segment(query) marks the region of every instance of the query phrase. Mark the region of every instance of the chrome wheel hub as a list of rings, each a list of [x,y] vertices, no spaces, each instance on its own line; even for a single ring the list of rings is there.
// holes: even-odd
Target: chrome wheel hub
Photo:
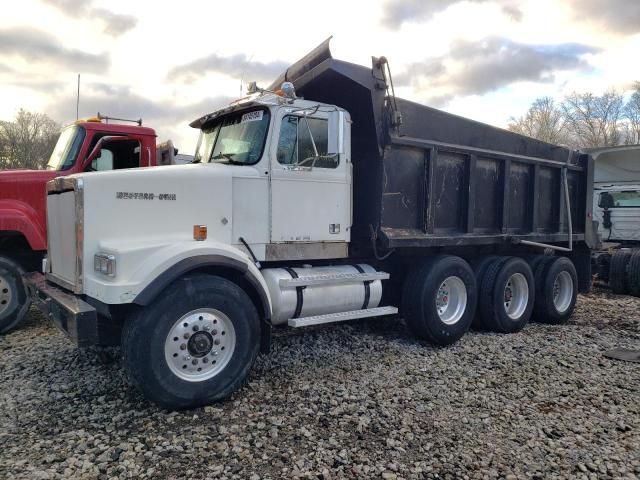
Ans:
[[[555,277],[553,288],[553,300],[554,306],[559,313],[565,312],[570,306],[573,296],[573,281],[570,274],[566,271],[562,271]]]
[[[527,279],[522,273],[515,273],[509,277],[504,290],[504,307],[507,314],[511,319],[516,320],[522,316],[527,307],[529,299],[529,291]]]
[[[235,331],[231,320],[223,313],[214,309],[197,309],[188,313],[175,322],[168,334],[165,341],[165,359],[171,371],[177,376],[185,381],[198,382],[207,380],[215,376],[223,370],[230,360],[234,352],[236,341]]]
[[[11,302],[12,296],[12,288],[4,276],[0,276],[0,315],[4,313],[9,307]]]
[[[448,325],[452,325],[458,322],[462,317],[466,310],[467,302],[467,293],[465,284],[459,277],[451,276],[445,279],[438,288],[435,301],[436,309],[439,317],[442,322]]]

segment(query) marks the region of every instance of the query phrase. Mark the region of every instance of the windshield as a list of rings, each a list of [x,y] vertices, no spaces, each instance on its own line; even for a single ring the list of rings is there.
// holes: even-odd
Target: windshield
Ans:
[[[628,191],[620,191],[604,192],[600,194],[599,201],[599,206],[602,208],[630,207],[635,208],[640,208],[640,191],[635,191],[632,190]]]
[[[269,124],[270,115],[268,109],[258,109],[249,111],[235,112],[215,120],[214,123],[203,128],[200,144],[193,162],[251,165],[257,163],[262,155]]]
[[[69,169],[73,165],[75,161],[85,136],[85,132],[84,128],[77,126],[72,126],[66,128],[62,131],[49,160],[47,166],[47,170],[57,170],[57,171]]]

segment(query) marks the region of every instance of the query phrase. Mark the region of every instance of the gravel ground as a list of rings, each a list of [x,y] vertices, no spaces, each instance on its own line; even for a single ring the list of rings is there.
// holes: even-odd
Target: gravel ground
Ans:
[[[560,327],[532,324],[519,334],[505,335],[471,332],[455,346],[440,350],[414,340],[399,320],[372,320],[276,334],[271,355],[260,357],[247,386],[224,403],[186,412],[166,412],[148,403],[127,384],[116,352],[115,361],[104,364],[96,351],[78,351],[34,310],[25,326],[0,340],[0,478],[223,478],[252,479],[305,478],[320,479],[351,478],[640,478],[640,364],[605,359],[601,352],[616,346],[640,349],[640,299],[597,292],[580,298],[572,323]]]

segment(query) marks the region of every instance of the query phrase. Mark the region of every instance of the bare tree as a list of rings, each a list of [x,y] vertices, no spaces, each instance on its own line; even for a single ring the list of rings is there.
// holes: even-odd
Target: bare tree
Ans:
[[[556,104],[553,98],[549,97],[542,97],[535,100],[525,115],[521,117],[517,118],[512,117],[508,126],[509,130],[550,143],[559,144],[567,143],[567,137],[563,112]]]
[[[635,91],[631,96],[624,108],[624,113],[626,118],[625,139],[625,144],[640,144],[640,81],[635,83]]]
[[[580,94],[574,92],[566,97],[562,105],[567,130],[578,147],[614,146],[620,144],[623,136],[624,100],[623,95],[612,89],[598,97],[591,92]]]
[[[0,122],[0,169],[21,168],[35,169],[44,168],[54,147],[61,127],[46,114],[29,112],[21,109],[16,116],[15,120],[10,122],[4,121]]]

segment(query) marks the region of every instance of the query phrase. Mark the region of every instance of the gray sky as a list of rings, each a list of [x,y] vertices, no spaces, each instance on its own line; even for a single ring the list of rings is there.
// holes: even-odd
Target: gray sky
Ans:
[[[626,90],[640,77],[640,0],[374,0],[359,2],[336,0],[273,3],[248,0],[229,2],[198,0],[167,2],[108,0],[23,0],[5,4],[0,22],[0,119],[10,120],[20,108],[44,112],[64,124],[75,120],[76,74],[82,73],[80,117],[102,114],[143,119],[146,125],[156,128],[160,140],[171,138],[183,153],[193,153],[198,132],[188,127],[188,122],[240,96],[240,83],[255,80],[265,86],[287,66],[332,34],[333,56],[369,66],[371,56],[386,56],[390,61],[398,95],[498,126],[505,126],[510,116],[521,115],[536,97],[547,95],[559,98],[570,92],[587,90],[600,93],[610,87]]]

